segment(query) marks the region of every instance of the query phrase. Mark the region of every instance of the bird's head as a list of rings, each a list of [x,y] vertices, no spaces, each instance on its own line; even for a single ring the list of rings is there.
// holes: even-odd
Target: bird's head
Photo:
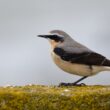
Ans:
[[[63,31],[59,30],[53,30],[48,33],[50,34],[42,35],[38,35],[38,37],[40,37],[48,39],[52,46],[54,47],[59,44],[64,42],[67,37],[69,37],[69,35]]]

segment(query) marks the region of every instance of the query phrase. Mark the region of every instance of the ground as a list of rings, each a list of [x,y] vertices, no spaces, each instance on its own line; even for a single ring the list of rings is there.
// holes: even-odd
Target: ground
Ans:
[[[28,85],[26,86],[17,86],[13,87],[13,86],[4,87],[0,87],[0,110],[100,110],[110,110],[110,86],[91,86],[73,87],[64,87],[50,86],[32,85]]]

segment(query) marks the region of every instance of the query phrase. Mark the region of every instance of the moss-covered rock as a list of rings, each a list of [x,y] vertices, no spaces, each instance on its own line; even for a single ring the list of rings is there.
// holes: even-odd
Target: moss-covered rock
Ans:
[[[8,87],[1,87],[0,90],[0,110],[110,110],[110,86],[93,86],[75,87],[61,87],[47,86],[31,85],[31,86],[13,87],[12,86]]]

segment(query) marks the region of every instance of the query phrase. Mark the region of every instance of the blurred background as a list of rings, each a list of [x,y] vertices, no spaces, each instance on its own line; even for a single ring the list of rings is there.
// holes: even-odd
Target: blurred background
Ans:
[[[47,34],[50,30],[57,29],[63,30],[73,37],[77,41],[102,54],[108,58],[110,58],[110,4],[110,0],[0,0],[0,87],[8,84],[13,85],[41,84],[46,85],[56,85],[61,82],[73,82],[79,78],[79,76],[68,74],[59,69],[53,62],[50,55],[50,46],[47,40],[36,37],[36,35],[41,34]],[[99,84],[106,85],[110,84],[110,72],[104,72],[82,81],[87,84]]]

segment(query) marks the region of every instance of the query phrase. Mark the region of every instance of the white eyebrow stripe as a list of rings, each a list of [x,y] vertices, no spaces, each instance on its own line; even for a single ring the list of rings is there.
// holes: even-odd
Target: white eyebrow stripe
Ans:
[[[64,36],[57,33],[49,33],[52,35],[56,35],[62,38],[64,37]]]

